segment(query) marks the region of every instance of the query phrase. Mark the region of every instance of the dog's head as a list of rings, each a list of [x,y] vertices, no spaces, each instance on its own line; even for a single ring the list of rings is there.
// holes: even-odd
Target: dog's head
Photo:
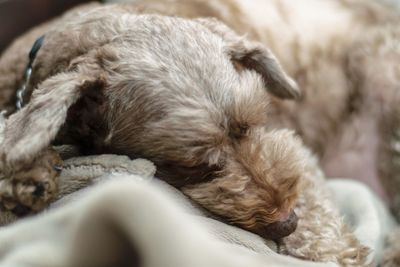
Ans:
[[[268,124],[268,106],[271,97],[286,99],[293,99],[300,95],[295,82],[286,75],[273,55],[265,46],[238,36],[225,25],[214,19],[198,19],[187,24],[182,20],[180,27],[176,27],[176,39],[171,48],[168,59],[158,59],[169,61],[169,67],[161,77],[157,77],[158,70],[154,69],[151,81],[141,81],[143,91],[147,87],[159,92],[159,97],[151,99],[155,104],[151,110],[158,110],[159,118],[153,121],[150,117],[146,126],[148,130],[130,145],[123,136],[114,136],[111,141],[113,147],[119,147],[123,153],[136,150],[137,154],[152,159],[158,167],[158,175],[172,184],[181,188],[183,192],[209,210],[234,224],[269,238],[279,239],[293,232],[297,224],[297,218],[293,211],[299,192],[299,181],[303,173],[304,154],[301,142],[289,131],[269,131],[265,129]],[[127,113],[127,119],[118,127],[125,128],[132,113]],[[148,70],[153,67],[145,63],[144,69]],[[185,33],[179,33],[183,28]]]
[[[307,157],[300,141],[289,130],[280,130],[268,132],[261,128],[254,127],[253,129],[248,129],[247,135],[237,139],[230,140],[231,144],[225,146],[220,156],[219,171],[214,173],[215,178],[210,181],[183,187],[183,191],[193,199],[211,211],[234,224],[271,239],[278,239],[288,235],[296,229],[297,219],[294,209],[300,190],[299,186],[304,170],[304,164]]]
[[[75,21],[58,30],[48,33],[42,49],[39,53],[32,77],[40,82],[27,106],[9,118],[7,124],[11,126],[6,132],[2,145],[3,165],[31,158],[50,144],[67,118],[69,108],[86,96],[88,91],[95,93],[101,91],[104,97],[100,114],[102,123],[108,131],[103,140],[95,141],[103,144],[107,151],[148,158],[154,161],[158,168],[158,175],[174,185],[181,188],[183,192],[209,210],[234,224],[267,237],[276,239],[290,234],[296,228],[296,217],[293,210],[299,191],[298,185],[303,171],[303,156],[300,142],[288,131],[268,131],[264,128],[268,123],[267,107],[271,96],[287,99],[299,97],[299,91],[294,81],[287,76],[271,52],[262,45],[238,36],[225,25],[213,19],[189,20],[151,15],[137,16],[130,14],[112,16],[108,10],[92,20],[90,14],[82,17],[83,22]],[[65,53],[57,53],[58,47],[64,47]]]

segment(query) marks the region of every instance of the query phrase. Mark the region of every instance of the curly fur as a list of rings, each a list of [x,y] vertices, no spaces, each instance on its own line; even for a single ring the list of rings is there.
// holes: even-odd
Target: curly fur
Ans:
[[[317,164],[290,132],[279,128],[292,128],[318,157],[327,175],[352,177],[364,180],[392,205],[396,202],[398,142],[398,79],[399,75],[398,28],[399,17],[386,7],[373,1],[355,0],[326,1],[312,0],[293,1],[183,0],[147,0],[131,5],[118,5],[94,9],[78,8],[57,21],[37,28],[15,42],[0,60],[0,78],[1,104],[12,111],[13,95],[26,61],[24,55],[33,41],[32,36],[46,32],[46,39],[34,65],[34,75],[28,89],[33,93],[28,106],[8,119],[5,139],[1,147],[3,169],[14,169],[31,160],[52,141],[78,144],[86,154],[108,152],[145,157],[154,161],[158,168],[157,175],[181,189],[216,215],[253,232],[265,234],[265,226],[288,218],[294,207],[299,218],[297,231],[285,239],[286,252],[294,256],[315,260],[336,262],[344,266],[366,266],[368,250],[360,244],[341,220],[322,183],[323,176]],[[37,142],[30,147],[28,126],[37,128]],[[56,110],[56,106],[64,106],[46,121],[43,117],[44,110]],[[55,78],[66,87],[55,90],[49,85]],[[296,85],[283,69],[295,79],[302,89],[301,98]],[[14,146],[20,148],[9,154],[4,152]],[[282,99],[299,97],[298,101],[282,101]],[[173,18],[159,15],[172,15],[189,18]],[[231,28],[240,34],[248,33],[248,37],[240,37]],[[23,129],[14,138],[13,131]],[[385,187],[380,187],[379,179],[383,180]]]
[[[293,138],[292,133],[286,130],[267,132],[261,130],[251,134],[257,136],[238,144],[239,148],[234,159],[228,159],[223,170],[221,170],[218,177],[207,183],[183,187],[183,192],[209,210],[226,218],[233,223],[257,232],[262,229],[256,229],[263,225],[267,225],[273,222],[282,220],[287,217],[294,205],[299,193],[297,189],[304,168],[306,157],[303,153],[301,142]],[[279,175],[283,179],[276,179]]]
[[[384,251],[384,257],[382,261],[382,266],[387,267],[395,267],[400,266],[400,247],[398,242],[400,235],[400,228],[397,228],[387,239],[386,249]]]
[[[38,181],[29,177],[24,181],[19,181],[15,177],[27,171],[22,167],[34,163],[35,158],[53,142],[78,144],[84,153],[115,153],[147,158],[153,161],[158,167],[157,176],[177,187],[198,184],[216,176],[229,178],[247,176],[249,190],[264,189],[250,198],[258,203],[260,212],[249,215],[244,211],[228,214],[223,208],[209,207],[216,215],[224,216],[248,230],[281,220],[285,221],[292,212],[298,193],[298,181],[301,177],[301,168],[293,168],[290,173],[265,169],[267,165],[252,169],[250,159],[267,163],[270,157],[259,148],[268,133],[262,129],[266,123],[266,110],[270,98],[264,89],[281,98],[292,98],[298,96],[298,87],[284,72],[271,52],[260,44],[247,41],[216,20],[188,20],[155,15],[140,15],[128,12],[120,6],[107,6],[93,9],[72,20],[69,15],[47,31],[43,45],[38,53],[33,66],[33,74],[28,87],[30,101],[22,110],[11,115],[6,122],[3,141],[0,147],[1,170],[17,187],[29,183],[39,186]],[[280,146],[274,157],[296,161],[303,160],[290,155],[293,151]],[[15,191],[14,205],[18,204],[27,209],[32,208],[27,201],[20,202],[19,191]],[[43,175],[41,182],[55,183],[55,178]],[[281,237],[291,232],[280,232],[277,226],[275,236]],[[240,210],[241,203],[237,202],[230,210]],[[64,52],[53,54],[55,48]],[[43,196],[52,193],[48,189]],[[285,139],[294,139],[290,134]]]
[[[306,188],[300,196],[297,203],[296,209],[296,213],[299,217],[299,223],[295,233],[285,238],[283,252],[295,256],[316,261],[336,262],[341,266],[370,266],[365,257],[371,252],[367,247],[361,246],[359,242],[350,229],[343,221],[332,199],[331,193],[324,185],[324,175],[318,167],[318,161],[311,155],[307,155],[308,163],[305,169],[303,182]]]

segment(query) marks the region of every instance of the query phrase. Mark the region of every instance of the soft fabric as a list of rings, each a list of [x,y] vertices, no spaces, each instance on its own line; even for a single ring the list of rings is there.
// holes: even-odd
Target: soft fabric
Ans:
[[[354,231],[360,241],[367,246],[374,250],[371,255],[375,260],[377,262],[381,262],[382,254],[385,244],[385,237],[392,232],[396,224],[395,220],[390,214],[381,200],[376,196],[372,192],[367,186],[353,180],[347,179],[333,179],[327,182],[330,188],[331,188],[337,203],[348,224],[354,227]]]
[[[114,181],[90,191],[81,201],[33,219],[23,221],[0,231],[0,252],[3,266],[72,266],[76,267],[107,266],[134,266],[137,261],[141,262],[141,266],[155,267],[200,266],[253,266],[335,266],[330,264],[304,263],[298,260],[273,253],[266,248],[257,253],[247,248],[216,238],[195,215],[189,215],[157,185],[135,181],[135,176],[121,177],[124,181]],[[262,241],[250,234],[237,232],[237,235],[252,242],[251,247]]]
[[[214,266],[234,267],[239,266],[337,266],[333,264],[305,262],[294,258],[278,254],[279,246],[274,242],[265,240],[253,234],[210,218],[208,214],[185,198],[179,191],[152,177],[155,171],[154,165],[146,160],[130,160],[126,156],[102,155],[101,156],[77,157],[66,160],[60,179],[60,199],[53,203],[48,211],[31,218],[27,218],[0,228],[0,266],[55,266],[86,266],[132,266],[140,258],[143,267]],[[360,240],[374,249],[374,255],[380,258],[384,234],[391,228],[390,218],[382,205],[366,187],[355,182],[346,180],[333,180],[329,183],[336,197],[338,205],[342,207],[346,218],[353,226]],[[4,213],[0,216],[2,223],[8,222],[16,218]],[[96,185],[87,187],[90,183]]]

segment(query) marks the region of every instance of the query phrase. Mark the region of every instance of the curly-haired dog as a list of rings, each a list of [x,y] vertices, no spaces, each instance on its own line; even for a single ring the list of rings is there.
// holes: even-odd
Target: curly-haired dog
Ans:
[[[39,210],[54,192],[56,172],[42,158],[55,159],[47,156],[53,150],[47,149],[51,141],[78,144],[85,153],[115,153],[151,159],[158,167],[157,176],[177,187],[185,186],[187,193],[209,210],[238,225],[272,238],[280,238],[294,231],[297,220],[293,210],[298,194],[298,185],[304,163],[299,141],[286,131],[267,131],[263,128],[267,120],[265,109],[269,102],[265,88],[279,97],[295,97],[298,93],[295,83],[286,75],[270,52],[262,45],[242,39],[222,24],[213,20],[189,20],[151,15],[133,15],[119,7],[100,7],[72,20],[64,21],[48,31],[35,60],[28,90],[34,88],[28,104],[6,121],[1,149],[1,168],[5,176],[12,177],[14,190],[1,195],[4,206],[19,211],[27,208]],[[238,73],[233,62],[244,68]],[[282,227],[271,224],[282,221]],[[208,194],[202,193],[204,185]],[[192,186],[200,182],[202,187]]]
[[[191,18],[202,16],[216,17],[241,34],[246,34],[249,39],[260,41],[268,46],[277,57],[284,68],[296,81],[302,90],[302,96],[296,101],[283,101],[272,96],[270,101],[267,125],[271,128],[287,128],[296,130],[306,144],[320,159],[322,167],[329,177],[351,177],[361,180],[369,185],[398,212],[400,180],[398,176],[400,168],[398,156],[400,149],[400,107],[400,91],[398,87],[400,74],[399,59],[399,47],[400,31],[398,27],[400,20],[398,11],[377,1],[367,0],[330,0],[326,1],[310,0],[292,1],[254,0],[250,1],[228,0],[207,1],[203,0],[182,1],[170,0],[151,0],[147,1],[135,1],[135,5],[142,12],[172,15],[177,14]]]
[[[385,43],[379,36],[383,18],[396,21],[390,11],[369,1],[322,1],[315,0],[291,1],[162,1],[152,0],[140,2],[134,5],[79,8],[65,15],[60,21],[41,26],[15,42],[0,60],[0,89],[4,96],[0,100],[3,106],[11,108],[15,101],[13,95],[22,82],[21,76],[27,61],[26,52],[38,36],[45,34],[44,42],[36,57],[24,100],[26,106],[8,118],[1,147],[1,168],[7,178],[2,181],[1,199],[4,207],[17,212],[41,209],[54,193],[57,174],[43,158],[52,159],[54,165],[59,161],[49,146],[51,141],[78,145],[84,153],[116,153],[151,159],[157,164],[159,177],[182,190],[193,199],[215,214],[230,222],[266,237],[278,238],[292,233],[296,225],[295,207],[300,218],[297,231],[286,239],[288,253],[307,259],[336,262],[348,266],[365,266],[367,249],[360,245],[340,219],[332,203],[320,199],[329,197],[320,185],[323,177],[316,163],[289,130],[275,130],[285,127],[296,129],[306,142],[321,158],[323,166],[331,174],[358,176],[355,171],[365,171],[372,182],[376,180],[381,137],[376,124],[393,120],[383,120],[379,103],[386,103],[387,111],[394,112],[392,92],[397,92],[388,85],[380,96],[373,90],[378,82],[391,82],[386,77],[376,76],[367,61],[374,52],[378,58],[384,51],[372,49]],[[304,91],[299,101],[283,101],[278,98],[297,98],[299,93],[295,84],[284,72],[268,49],[251,39],[255,39],[270,46],[288,71],[297,79]],[[240,33],[247,33],[249,38],[243,38],[215,19],[194,17],[216,17]],[[366,30],[373,32],[377,42],[365,42],[362,33]],[[357,128],[366,135],[355,143],[349,138]],[[157,15],[134,15],[139,13],[177,15],[191,19],[175,18]],[[34,175],[26,175],[37,169],[42,170]],[[336,9],[338,16],[331,16],[332,9]],[[381,61],[385,68],[395,67]],[[369,44],[372,51],[364,53]],[[351,28],[353,38],[347,37]]]

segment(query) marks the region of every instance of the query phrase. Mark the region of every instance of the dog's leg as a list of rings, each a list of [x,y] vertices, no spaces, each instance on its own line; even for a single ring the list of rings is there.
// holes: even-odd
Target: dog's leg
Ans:
[[[61,162],[59,155],[49,147],[51,143],[55,138],[60,128],[65,121],[69,107],[90,87],[98,87],[100,81],[97,70],[83,65],[78,70],[59,74],[46,80],[35,90],[29,103],[20,111],[9,117],[5,122],[0,150],[0,171],[2,178],[0,185],[0,203],[3,208],[21,213],[43,209],[48,202],[54,197],[57,191],[57,171],[53,168]]]
[[[382,120],[381,125],[382,142],[379,153],[379,173],[383,184],[386,190],[392,211],[397,219],[400,220],[400,144],[400,108],[398,104],[393,106],[393,113]],[[400,103],[400,96],[397,102]]]
[[[0,194],[1,206],[7,210],[11,211],[17,215],[23,215],[32,211],[39,211],[52,199],[57,192],[58,176],[58,167],[61,163],[61,160],[58,154],[52,149],[48,148],[42,152],[34,159],[32,163],[25,165],[23,168],[16,171],[9,176],[3,176],[0,182]],[[10,179],[6,178],[13,177]]]
[[[400,245],[398,241],[400,237],[400,228],[396,228],[388,237],[388,238],[385,250],[383,252],[383,258],[381,264],[382,267],[396,267],[400,265]]]
[[[363,245],[359,241],[342,219],[334,203],[330,192],[326,186],[324,176],[318,165],[317,160],[310,157],[309,164],[306,170],[304,191],[301,195],[295,210],[299,218],[297,229],[294,233],[284,239],[285,248],[282,252],[296,257],[315,261],[326,262],[334,262],[342,266],[369,266],[368,259],[369,249]]]

